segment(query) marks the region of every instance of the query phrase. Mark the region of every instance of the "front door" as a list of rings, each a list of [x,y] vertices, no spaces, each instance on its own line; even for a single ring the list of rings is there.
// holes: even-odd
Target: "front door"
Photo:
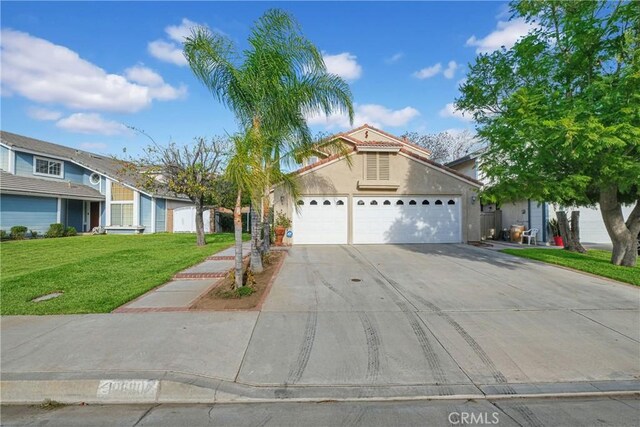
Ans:
[[[100,203],[98,202],[91,202],[90,205],[90,230],[91,230],[95,227],[99,227],[100,223]]]

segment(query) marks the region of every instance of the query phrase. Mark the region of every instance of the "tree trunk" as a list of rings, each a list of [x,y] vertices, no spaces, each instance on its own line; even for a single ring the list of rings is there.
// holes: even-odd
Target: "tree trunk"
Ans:
[[[564,249],[581,253],[585,253],[586,251],[579,241],[579,225],[570,225],[565,212],[563,211],[558,211],[556,213],[560,234],[563,240]],[[579,211],[572,211],[572,220],[573,224],[579,224]]]
[[[204,228],[203,213],[204,209],[203,208],[203,204],[201,200],[197,200],[196,203],[196,226],[197,246],[202,246],[206,245]]]
[[[636,205],[625,223],[622,211],[622,207],[617,198],[617,188],[614,186],[601,189],[599,199],[601,212],[604,223],[613,245],[611,264],[632,267],[636,265],[637,261],[637,241],[640,230],[640,200],[636,201]]]
[[[238,190],[236,202],[234,210],[234,226],[235,248],[235,264],[234,268],[235,276],[235,285],[236,289],[243,286],[243,252],[242,247],[243,243],[242,238],[242,214],[241,212],[242,208],[241,197],[242,195],[241,190]]]
[[[258,212],[254,207],[255,204],[252,204],[251,213],[251,249],[250,268],[253,273],[259,273],[263,271],[262,260],[262,255],[260,249],[260,243],[259,239],[261,230],[261,225],[259,220],[259,216]]]
[[[579,223],[580,211],[571,211],[571,234],[572,244],[576,251],[583,253],[587,252],[585,248],[581,245],[580,238],[580,232]]]
[[[265,196],[263,202],[264,206],[263,213],[264,211],[263,228],[263,233],[264,235],[262,247],[262,252],[266,253],[270,250],[271,238],[271,222],[270,215],[269,192],[268,188],[265,192]]]

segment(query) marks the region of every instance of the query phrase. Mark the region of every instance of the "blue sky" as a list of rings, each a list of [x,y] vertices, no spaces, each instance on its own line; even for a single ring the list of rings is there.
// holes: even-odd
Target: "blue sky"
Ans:
[[[124,124],[142,129],[160,143],[170,141],[188,143],[198,136],[232,133],[237,129],[232,114],[214,100],[205,88],[194,78],[180,53],[180,42],[193,24],[205,25],[230,37],[243,49],[252,24],[266,9],[277,7],[292,13],[302,26],[304,34],[323,52],[329,70],[343,76],[350,84],[356,105],[356,126],[366,122],[396,134],[412,131],[429,133],[474,128],[469,118],[451,109],[460,83],[477,53],[511,45],[528,30],[522,21],[510,21],[504,2],[102,2],[5,2],[0,5],[2,30],[1,125],[4,130],[105,154],[138,153],[149,141],[128,130]],[[336,132],[350,128],[344,117],[334,116],[329,118],[309,117],[313,130]]]

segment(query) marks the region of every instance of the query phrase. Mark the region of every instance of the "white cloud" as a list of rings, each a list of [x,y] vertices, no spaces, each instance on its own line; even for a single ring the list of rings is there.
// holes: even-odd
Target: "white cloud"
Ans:
[[[323,52],[323,58],[328,72],[339,76],[347,80],[356,80],[362,75],[362,67],[358,64],[356,56],[346,52],[334,55],[330,55]]]
[[[402,52],[398,52],[396,53],[390,57],[386,58],[385,61],[387,64],[391,64],[396,62],[403,58],[404,57],[404,53]]]
[[[458,68],[458,64],[454,61],[449,61],[448,66],[443,72],[444,77],[448,79],[452,79],[454,77],[456,69]]]
[[[60,128],[75,133],[113,135],[124,134],[129,132],[128,128],[122,124],[115,121],[103,119],[100,114],[92,113],[76,113],[57,121],[56,126]]]
[[[208,26],[201,24],[192,21],[184,17],[179,25],[168,25],[164,30],[170,41],[159,39],[148,43],[148,52],[157,59],[180,66],[187,66],[188,62],[184,56],[182,48],[185,38],[191,35],[192,28],[200,26],[204,28]],[[223,34],[221,30],[215,29],[213,30]]]
[[[442,67],[441,63],[438,63],[434,65],[429,67],[424,68],[414,73],[414,76],[418,78],[419,79],[425,79],[433,77],[440,73],[442,71]]]
[[[524,36],[537,26],[534,24],[525,22],[523,18],[519,18],[511,21],[499,21],[495,30],[483,38],[478,39],[475,35],[471,36],[466,42],[466,46],[476,46],[476,53],[489,53],[499,49],[504,46],[507,49],[511,48],[520,38]]]
[[[80,148],[90,151],[93,150],[106,150],[108,147],[108,145],[104,143],[94,142],[86,142],[80,144]]]
[[[186,18],[183,18],[180,25],[171,25],[166,27],[165,31],[169,38],[179,43],[183,43],[185,38],[191,35],[192,28],[201,25]]]
[[[32,118],[36,120],[47,121],[53,121],[57,120],[63,116],[61,112],[44,108],[36,107],[31,107],[27,110],[27,114]]]
[[[464,112],[456,109],[454,103],[447,103],[444,108],[439,111],[440,117],[451,118],[455,118],[467,122],[473,122],[473,117],[470,112]]]
[[[137,65],[125,70],[125,76],[133,82],[148,86],[150,95],[159,100],[170,100],[184,97],[187,91],[186,86],[182,85],[178,88],[174,88],[173,86],[166,84],[161,76],[154,71],[141,65]]]
[[[161,40],[157,40],[149,43],[148,46],[148,52],[154,57],[165,62],[172,63],[179,66],[184,66],[189,65],[184,55],[181,47],[179,47],[174,43]]]
[[[354,127],[362,125],[366,123],[376,127],[394,127],[403,126],[416,117],[420,115],[418,110],[409,106],[396,110],[392,110],[379,104],[356,104],[355,107]],[[315,114],[308,117],[308,124],[323,126],[327,129],[346,129],[351,127],[347,116],[342,114],[333,114],[327,117],[321,114]]]
[[[72,109],[123,112],[129,113],[136,112],[150,105],[154,99],[165,100],[174,99],[184,95],[185,87],[177,89],[165,84],[161,86],[150,86],[129,81],[125,76],[108,73],[101,68],[83,59],[75,52],[67,48],[30,35],[26,33],[3,28],[0,34],[1,83],[3,88],[36,102],[60,104]]]

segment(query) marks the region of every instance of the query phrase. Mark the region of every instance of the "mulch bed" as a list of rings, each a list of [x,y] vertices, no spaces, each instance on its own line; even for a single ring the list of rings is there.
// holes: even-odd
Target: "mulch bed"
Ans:
[[[228,297],[234,289],[234,284],[232,275],[227,275],[220,283],[220,284],[194,302],[189,310],[208,311],[239,310],[246,310],[259,309],[262,303],[266,297],[273,281],[278,273],[286,255],[284,251],[271,251],[263,263],[264,271],[254,276],[255,283],[251,287],[255,290],[251,295],[239,297]],[[245,270],[247,266],[247,262],[245,262]]]

